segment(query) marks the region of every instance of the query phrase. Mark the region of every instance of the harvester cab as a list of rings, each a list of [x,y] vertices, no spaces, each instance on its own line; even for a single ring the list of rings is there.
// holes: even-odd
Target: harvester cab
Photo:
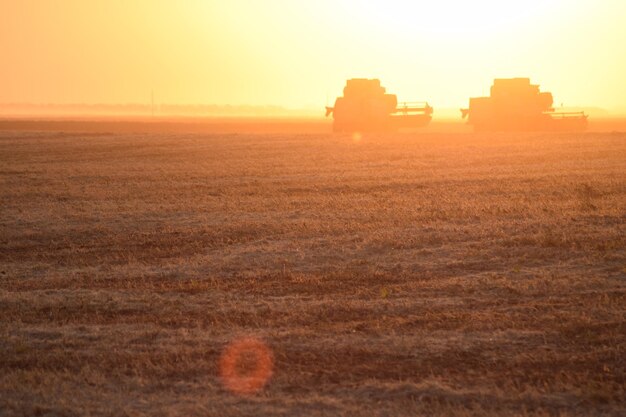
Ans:
[[[386,89],[382,87],[378,79],[352,79],[347,81],[342,97],[337,98],[334,107],[326,107],[326,117],[333,115],[334,120],[333,127],[334,132],[356,132],[393,131],[403,128],[415,128],[425,126],[432,120],[433,108],[426,103],[398,103],[396,95],[386,93]]]

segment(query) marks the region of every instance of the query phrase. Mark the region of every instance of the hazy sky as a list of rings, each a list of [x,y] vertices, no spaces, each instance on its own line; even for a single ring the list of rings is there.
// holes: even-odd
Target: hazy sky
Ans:
[[[292,107],[321,106],[339,94],[347,77],[378,77],[390,91],[398,94],[401,100],[428,100],[437,107],[459,107],[467,104],[468,97],[487,94],[493,77],[529,76],[545,90],[553,92],[557,104],[598,106],[626,111],[626,0],[523,0],[406,1],[380,0],[222,0],[0,0],[0,103],[21,102],[50,103],[148,103],[153,89],[159,102],[178,104],[274,104]]]

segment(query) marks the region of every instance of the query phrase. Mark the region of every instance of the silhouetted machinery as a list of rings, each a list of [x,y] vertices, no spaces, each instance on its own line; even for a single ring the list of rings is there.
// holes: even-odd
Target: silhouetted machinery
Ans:
[[[482,97],[470,98],[469,109],[461,109],[463,118],[468,117],[468,123],[474,126],[475,131],[581,131],[586,129],[587,123],[587,116],[582,112],[555,112],[553,105],[553,97],[550,92],[539,92],[539,86],[530,84],[530,78],[512,78],[510,79],[495,79],[489,97]]]
[[[334,132],[357,132],[392,131],[402,128],[415,128],[425,126],[432,120],[433,108],[424,102],[416,103],[398,103],[396,95],[386,93],[386,89],[381,86],[379,79],[350,79],[346,84],[343,97],[337,97],[334,107],[326,107],[326,117],[333,115],[334,120],[333,127]]]

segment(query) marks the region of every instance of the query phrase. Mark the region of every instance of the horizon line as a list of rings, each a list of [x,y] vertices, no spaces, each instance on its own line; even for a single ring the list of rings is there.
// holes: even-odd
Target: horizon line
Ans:
[[[324,106],[308,105],[294,107],[276,104],[233,104],[227,103],[223,104],[209,103],[160,103],[153,105],[149,103],[134,102],[116,103],[93,103],[79,102],[65,103],[43,102],[0,102],[0,108],[22,107],[27,108],[84,108],[86,109],[99,107],[104,109],[131,108],[141,109],[149,111],[153,108],[170,108],[177,109],[187,108],[191,110],[195,109],[200,110],[205,109],[209,110],[213,109],[218,110],[224,109],[231,110],[259,110],[294,113],[295,112],[317,112],[319,108],[324,108]],[[605,113],[613,115],[626,115],[626,107],[622,108],[614,107],[605,107],[597,105],[566,105],[564,106],[555,106],[555,110],[562,109],[579,109]],[[435,110],[444,111],[455,111],[464,106],[438,106],[434,105]]]

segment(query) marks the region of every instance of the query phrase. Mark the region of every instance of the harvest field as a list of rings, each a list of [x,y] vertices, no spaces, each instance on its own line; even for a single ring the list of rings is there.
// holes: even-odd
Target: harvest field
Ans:
[[[542,134],[409,133],[355,137],[320,133],[116,132],[3,130],[0,139],[0,416],[76,416],[374,415],[387,416],[444,415],[625,415],[626,398],[626,133]],[[221,355],[244,337],[263,342],[271,354],[272,377],[258,392],[238,395],[220,374]],[[256,365],[249,353],[239,371],[243,375]]]

